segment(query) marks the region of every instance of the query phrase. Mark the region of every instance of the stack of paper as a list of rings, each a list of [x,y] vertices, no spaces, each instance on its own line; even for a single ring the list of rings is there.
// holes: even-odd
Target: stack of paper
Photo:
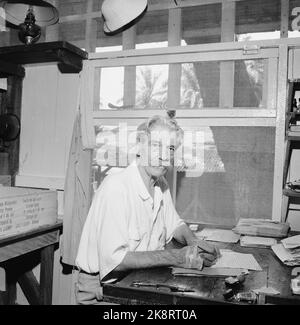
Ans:
[[[281,243],[277,245],[272,246],[272,249],[274,252],[283,263],[290,266],[300,265],[300,235],[289,237],[288,238],[281,240]]]
[[[295,235],[297,236],[292,236],[281,240],[282,243],[286,249],[294,250],[295,249],[300,249],[300,235]]]
[[[201,231],[194,234],[200,239],[210,241],[214,241],[228,243],[236,243],[239,241],[240,235],[235,233],[231,230],[215,229],[205,228]]]
[[[295,259],[295,257],[286,249],[284,247],[282,243],[280,243],[273,246],[272,247],[273,252],[274,252],[279,259],[285,264],[289,266],[293,266],[300,265],[300,259]]]
[[[246,247],[253,247],[268,248],[276,244],[277,244],[277,240],[273,238],[262,237],[254,236],[242,236],[240,240],[240,245]]]
[[[290,131],[296,132],[300,132],[300,125],[291,125],[290,127]]]
[[[261,271],[262,269],[252,254],[248,254],[238,253],[228,249],[220,249],[220,256],[215,264],[210,267],[205,267],[201,270],[184,268],[172,267],[172,274],[178,276],[211,276],[215,277],[222,276],[237,276],[243,273],[248,274],[248,270],[252,270]]]
[[[221,256],[214,265],[211,266],[211,268],[233,268],[248,269],[252,270],[261,271],[262,269],[258,263],[253,255],[251,254],[238,253],[231,250],[225,249],[221,249],[220,252]]]
[[[269,219],[242,218],[241,218],[235,228],[231,229],[235,232],[239,234],[256,236],[275,237],[279,238],[286,237],[288,233],[290,227],[288,223],[277,222]]]

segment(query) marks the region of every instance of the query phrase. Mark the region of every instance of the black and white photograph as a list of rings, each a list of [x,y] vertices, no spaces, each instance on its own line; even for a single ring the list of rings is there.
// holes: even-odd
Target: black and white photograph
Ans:
[[[47,306],[54,311],[55,306],[71,306],[73,315],[92,311],[94,321],[114,320],[130,323],[147,320],[202,320],[207,305],[239,306],[300,305],[300,0],[0,0],[0,312],[8,305],[25,312],[31,306]]]

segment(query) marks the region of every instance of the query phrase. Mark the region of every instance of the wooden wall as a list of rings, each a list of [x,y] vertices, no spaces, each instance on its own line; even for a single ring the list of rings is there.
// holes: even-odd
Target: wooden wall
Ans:
[[[26,76],[24,80],[23,87],[21,131],[20,154],[20,164],[16,184],[20,186],[28,186],[46,188],[54,188],[59,190],[63,190],[64,184],[64,177],[67,164],[71,137],[75,113],[78,108],[79,84],[79,74],[61,74],[58,69],[56,64],[41,64],[26,67]]]
[[[136,27],[137,43],[168,41],[168,17],[170,9],[182,9],[182,15],[183,39],[196,36],[201,39],[201,43],[208,43],[221,36],[222,0],[177,0],[177,7],[173,0],[148,0],[148,10],[146,14]],[[106,36],[103,31],[103,21],[101,17],[101,7],[103,0],[48,0],[58,8],[60,16],[60,23],[43,29],[41,41],[65,40],[94,53],[96,47],[122,45],[122,35]],[[227,2],[235,5],[235,34],[281,30],[281,37],[287,37],[287,30],[291,30],[291,22],[293,18],[291,14],[292,8],[300,6],[300,0],[233,0]],[[3,36],[1,42],[5,44],[20,44],[16,29],[8,29],[7,33],[2,31]]]

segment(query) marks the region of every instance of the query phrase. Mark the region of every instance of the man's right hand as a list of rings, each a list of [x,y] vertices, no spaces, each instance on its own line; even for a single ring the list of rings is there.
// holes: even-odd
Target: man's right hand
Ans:
[[[206,267],[213,265],[216,261],[217,256],[213,253],[204,252],[204,251],[200,249],[197,245],[193,246],[186,246],[180,249],[178,249],[178,266],[185,268],[192,268],[201,270],[204,266],[208,266]]]

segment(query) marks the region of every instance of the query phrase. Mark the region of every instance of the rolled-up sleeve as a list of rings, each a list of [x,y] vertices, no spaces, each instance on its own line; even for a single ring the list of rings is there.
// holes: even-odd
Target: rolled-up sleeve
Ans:
[[[164,193],[164,219],[166,231],[166,243],[170,242],[172,240],[173,236],[174,233],[177,228],[185,223],[179,216],[175,208],[169,189],[167,189]]]

